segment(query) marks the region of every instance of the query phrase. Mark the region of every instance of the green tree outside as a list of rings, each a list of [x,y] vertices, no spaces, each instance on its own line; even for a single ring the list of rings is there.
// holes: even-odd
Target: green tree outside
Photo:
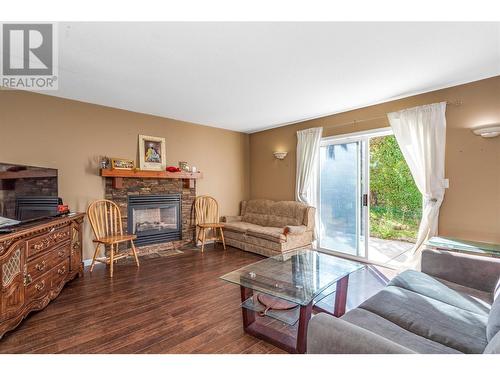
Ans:
[[[394,135],[372,138],[370,144],[370,235],[379,238],[415,242],[421,217],[422,203],[422,197],[415,184],[412,176],[395,138]]]

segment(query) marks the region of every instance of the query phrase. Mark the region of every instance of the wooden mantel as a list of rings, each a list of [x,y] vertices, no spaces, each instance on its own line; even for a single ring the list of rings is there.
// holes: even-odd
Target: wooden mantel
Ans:
[[[103,177],[108,177],[113,178],[113,188],[119,189],[123,187],[123,178],[144,178],[167,179],[182,179],[184,183],[184,188],[194,188],[194,180],[202,178],[202,173],[198,172],[194,173],[190,172],[179,172],[157,171],[150,171],[135,169],[137,170],[108,169],[100,169],[100,175]]]
[[[42,178],[57,177],[57,170],[53,169],[42,170],[34,169],[29,170],[25,170],[13,171],[0,171],[0,180],[20,179],[23,178]]]

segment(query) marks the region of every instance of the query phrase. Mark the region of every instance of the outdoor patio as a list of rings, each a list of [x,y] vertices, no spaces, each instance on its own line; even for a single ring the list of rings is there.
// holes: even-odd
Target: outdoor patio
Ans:
[[[398,267],[404,264],[410,258],[412,253],[411,251],[415,244],[405,241],[389,240],[372,237],[370,237],[369,248],[369,260],[378,263],[387,265],[393,267]]]
[[[368,253],[368,261],[396,268],[398,268],[411,258],[411,252],[415,244],[405,241],[381,239],[374,237],[370,237]],[[333,232],[328,237],[324,237],[321,242],[321,247],[326,249],[355,256],[357,255],[355,236],[345,234],[338,232]],[[365,248],[362,243],[362,248]]]

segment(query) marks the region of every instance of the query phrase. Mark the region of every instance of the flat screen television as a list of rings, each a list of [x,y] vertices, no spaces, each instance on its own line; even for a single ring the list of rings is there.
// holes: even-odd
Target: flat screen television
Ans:
[[[24,222],[57,215],[57,206],[60,202],[58,195],[58,173],[57,169],[4,163],[0,163],[0,227],[10,225],[17,222]],[[14,220],[11,222],[7,221],[6,219]]]

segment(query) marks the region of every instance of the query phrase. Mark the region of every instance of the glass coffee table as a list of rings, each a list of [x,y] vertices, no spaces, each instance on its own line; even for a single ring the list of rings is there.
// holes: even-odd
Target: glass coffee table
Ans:
[[[311,250],[304,249],[286,253],[259,261],[224,275],[220,279],[239,285],[241,290],[241,304],[243,319],[243,326],[246,333],[267,341],[291,353],[304,353],[306,349],[307,326],[313,310],[330,313],[335,316],[340,317],[345,313],[349,275],[365,267],[363,264]],[[315,304],[335,292],[334,306],[332,312],[319,308]]]

